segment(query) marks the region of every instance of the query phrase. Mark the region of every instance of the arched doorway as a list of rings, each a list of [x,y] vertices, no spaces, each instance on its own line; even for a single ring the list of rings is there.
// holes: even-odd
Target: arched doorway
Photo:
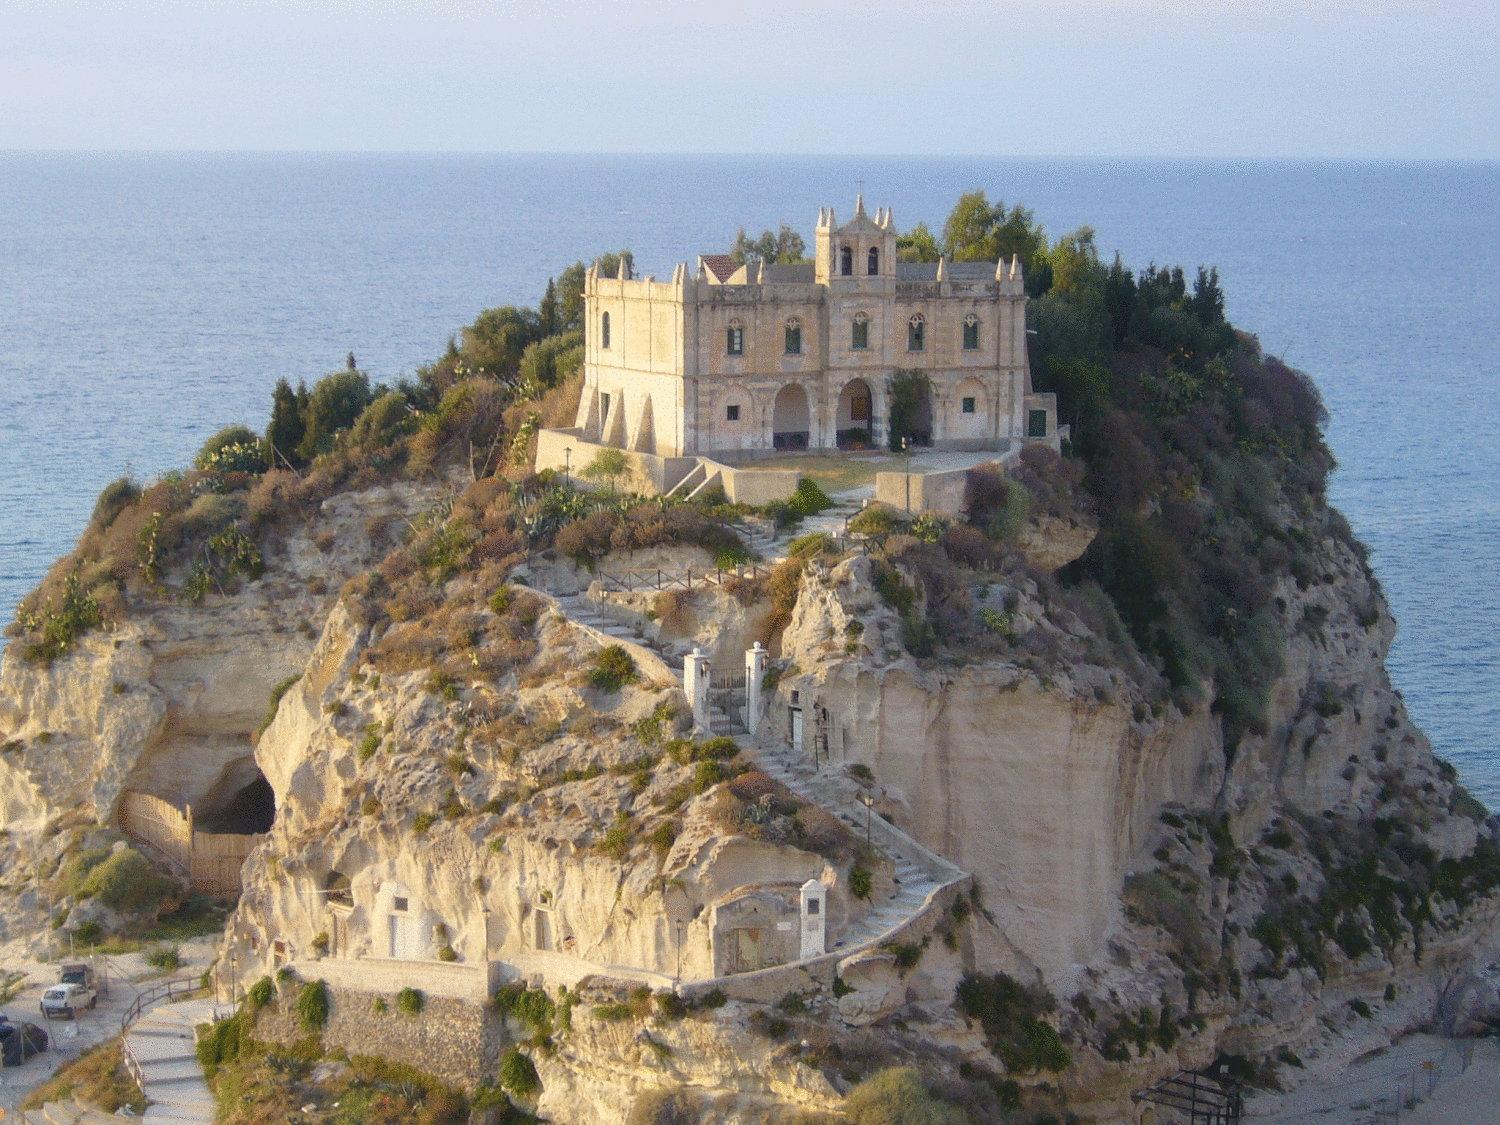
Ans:
[[[807,394],[799,384],[787,384],[778,391],[773,406],[773,448],[780,450],[804,450],[808,448],[810,439],[810,417]]]
[[[860,377],[849,381],[840,392],[837,406],[835,430],[837,447],[841,449],[867,448],[872,444],[874,436],[873,407],[873,396],[870,386]]]

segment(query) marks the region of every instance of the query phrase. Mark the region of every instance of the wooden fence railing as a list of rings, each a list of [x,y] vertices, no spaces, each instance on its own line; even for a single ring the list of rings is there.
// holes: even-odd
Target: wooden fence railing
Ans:
[[[151,794],[128,790],[121,795],[118,811],[118,822],[122,832],[135,843],[186,878],[193,889],[217,896],[233,896],[240,892],[242,867],[251,850],[264,838],[263,834],[206,833],[195,829],[192,807],[180,810],[170,802]]]
[[[634,592],[646,590],[664,591],[674,589],[690,590],[710,585],[721,585],[730,580],[753,580],[769,573],[767,568],[758,563],[728,568],[708,568],[700,569],[689,567],[678,570],[659,568],[643,568],[598,572],[597,579],[606,592]]]

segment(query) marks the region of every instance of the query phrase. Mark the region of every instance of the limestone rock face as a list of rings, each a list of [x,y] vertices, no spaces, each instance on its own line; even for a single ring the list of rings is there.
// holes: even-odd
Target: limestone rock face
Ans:
[[[1066,519],[1042,514],[1027,521],[1020,532],[1019,545],[1030,564],[1039,570],[1053,572],[1080,558],[1098,533],[1097,525],[1082,516]]]
[[[814,670],[782,682],[780,693],[803,689],[838,718],[829,739],[834,762],[870,767],[879,789],[881,811],[923,843],[973,873],[1009,945],[991,952],[1010,968],[1036,967],[1053,983],[1096,954],[1114,914],[1119,883],[1164,802],[1211,802],[1222,780],[1215,723],[1204,713],[1171,724],[1133,720],[1129,700],[1100,699],[1088,669],[1074,669],[1043,685],[1034,672],[997,662],[930,668],[886,647],[899,628],[857,575],[864,562],[856,560],[809,578],[783,641],[783,655],[797,667]],[[829,642],[857,618],[865,623],[860,650],[848,656]]]
[[[866,1026],[894,1013],[904,1005],[906,998],[906,985],[897,968],[894,955],[886,952],[869,952],[848,957],[838,965],[840,978],[851,991],[837,999],[839,1016],[852,1026]]]
[[[122,790],[135,789],[200,809],[250,764],[253,735],[263,720],[274,686],[303,669],[343,580],[376,562],[378,549],[365,530],[372,517],[409,512],[430,500],[430,491],[400,485],[338,495],[325,502],[319,521],[267,550],[267,574],[231,596],[210,595],[198,606],[162,599],[132,603],[130,618],[112,630],[87,634],[70,653],[48,665],[32,664],[12,645],[0,657],[0,824],[17,841],[33,840],[49,824],[65,818],[82,823],[112,824]]]

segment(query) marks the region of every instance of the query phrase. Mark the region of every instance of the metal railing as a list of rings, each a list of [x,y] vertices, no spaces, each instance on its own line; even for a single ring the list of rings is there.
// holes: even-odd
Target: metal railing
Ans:
[[[138,993],[121,1017],[121,1038],[120,1043],[122,1059],[132,1079],[144,1095],[145,1083],[143,1071],[130,1046],[125,1034],[140,1017],[146,1008],[164,999],[168,1000],[195,993],[203,989],[199,978],[183,977],[160,982]]]
[[[138,994],[122,1015],[120,1025],[122,1035],[138,1019],[146,1008],[164,999],[174,999],[200,991],[202,987],[200,979],[191,977],[183,977],[160,982]]]

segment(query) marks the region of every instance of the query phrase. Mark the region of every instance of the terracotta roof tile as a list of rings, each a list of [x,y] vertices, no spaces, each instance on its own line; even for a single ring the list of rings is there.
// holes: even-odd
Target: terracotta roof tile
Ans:
[[[712,276],[720,283],[724,282],[740,267],[729,254],[707,254],[701,256],[701,260]]]

